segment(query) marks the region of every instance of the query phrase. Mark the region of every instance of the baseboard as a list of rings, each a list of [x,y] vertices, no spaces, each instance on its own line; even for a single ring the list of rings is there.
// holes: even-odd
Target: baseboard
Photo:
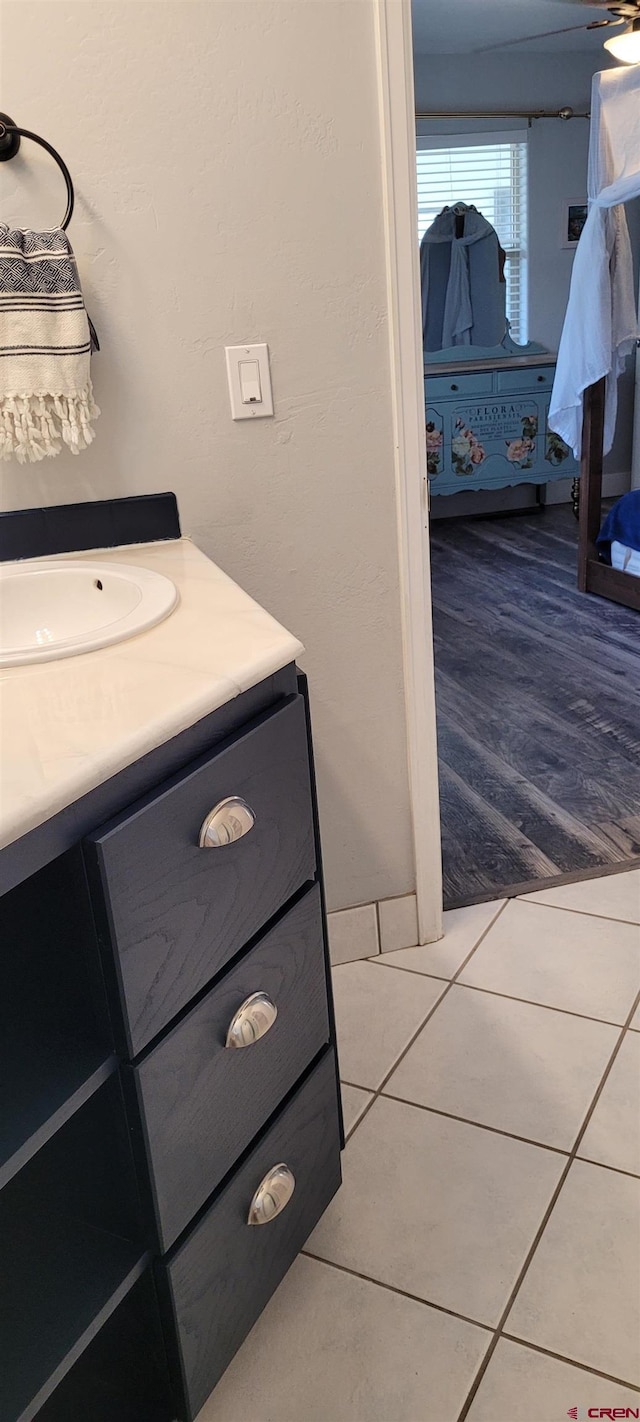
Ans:
[[[330,953],[332,965],[365,959],[402,948],[416,946],[418,941],[416,894],[409,894],[329,913],[328,918]]]
[[[328,913],[330,953],[332,966],[364,959],[418,945],[416,895],[410,894]],[[558,888],[568,884],[597,879],[640,868],[640,856],[629,859],[555,875],[547,879],[534,879],[496,889],[486,893],[476,892],[467,896],[445,897],[445,912],[500,899],[520,897],[538,891]]]

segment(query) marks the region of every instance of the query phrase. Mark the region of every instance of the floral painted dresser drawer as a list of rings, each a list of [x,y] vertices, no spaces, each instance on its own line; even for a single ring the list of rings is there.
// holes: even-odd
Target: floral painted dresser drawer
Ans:
[[[470,369],[461,361],[443,373],[442,366],[425,367],[426,436],[428,478],[432,496],[447,495],[466,489],[489,489],[524,483],[544,483],[577,474],[579,468],[569,448],[548,426],[548,412],[554,376],[554,363],[533,363],[515,367],[504,363],[492,369]]]

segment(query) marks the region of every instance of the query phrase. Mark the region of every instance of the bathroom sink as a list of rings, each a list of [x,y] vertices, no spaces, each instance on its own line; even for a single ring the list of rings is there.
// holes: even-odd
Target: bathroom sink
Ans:
[[[149,569],[117,563],[42,560],[0,567],[0,667],[63,658],[101,648],[129,638],[161,621],[171,613],[177,601],[177,591],[170,579]]]

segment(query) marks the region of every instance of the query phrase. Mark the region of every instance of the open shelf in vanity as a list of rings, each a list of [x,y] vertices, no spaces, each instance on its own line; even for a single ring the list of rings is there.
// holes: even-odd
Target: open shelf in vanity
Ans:
[[[137,1192],[120,1083],[115,1073],[49,1140],[0,1193],[0,1258],[2,1262],[1,1328],[3,1361],[0,1377],[0,1417],[29,1422],[143,1272],[148,1257],[141,1241]]]
[[[0,1117],[0,1190],[99,1088],[117,1068],[87,888],[80,856],[72,851],[52,861],[2,897],[2,956],[0,962],[0,1078],[3,1102]]]
[[[173,1422],[176,1416],[169,1379],[161,1326],[151,1269],[147,1268],[112,1313],[38,1414],[38,1422],[68,1422],[87,1418],[92,1422]]]

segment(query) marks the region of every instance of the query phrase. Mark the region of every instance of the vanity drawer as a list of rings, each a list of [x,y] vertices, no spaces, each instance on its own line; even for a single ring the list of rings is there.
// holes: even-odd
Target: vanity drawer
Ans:
[[[467,394],[473,396],[481,394],[491,393],[493,388],[493,376],[491,371],[462,374],[452,373],[445,376],[425,375],[425,391],[427,402],[430,403],[433,399],[460,394]]]
[[[522,392],[525,397],[537,391],[551,390],[554,381],[555,365],[537,368],[523,368],[498,372],[498,391]]]
[[[335,1058],[328,1050],[315,1069],[168,1263],[158,1265],[160,1286],[167,1286],[178,1332],[181,1370],[190,1419],[194,1418],[295,1258],[340,1185],[340,1147]],[[256,1191],[273,1167],[283,1162],[295,1177],[295,1189],[281,1213],[260,1225],[248,1224],[249,1210]]]
[[[139,1066],[130,1069],[134,1078],[144,1126],[162,1250],[168,1249],[281,1102],[330,1036],[325,975],[320,888],[315,885],[237,966],[233,968],[149,1054]],[[251,1019],[245,1030],[251,1044],[238,1048],[225,1046],[230,1025],[241,1006],[255,992],[265,993],[278,1012],[271,1026],[269,1003],[262,1004],[264,1035],[251,1042]]]
[[[107,970],[114,963],[123,1018],[126,1051],[137,1055],[315,872],[316,863],[304,698],[296,696],[274,711],[266,713],[90,836],[85,842],[85,855]],[[254,816],[253,826],[238,839],[215,847],[200,847],[201,830],[211,810],[230,797],[241,797]]]

